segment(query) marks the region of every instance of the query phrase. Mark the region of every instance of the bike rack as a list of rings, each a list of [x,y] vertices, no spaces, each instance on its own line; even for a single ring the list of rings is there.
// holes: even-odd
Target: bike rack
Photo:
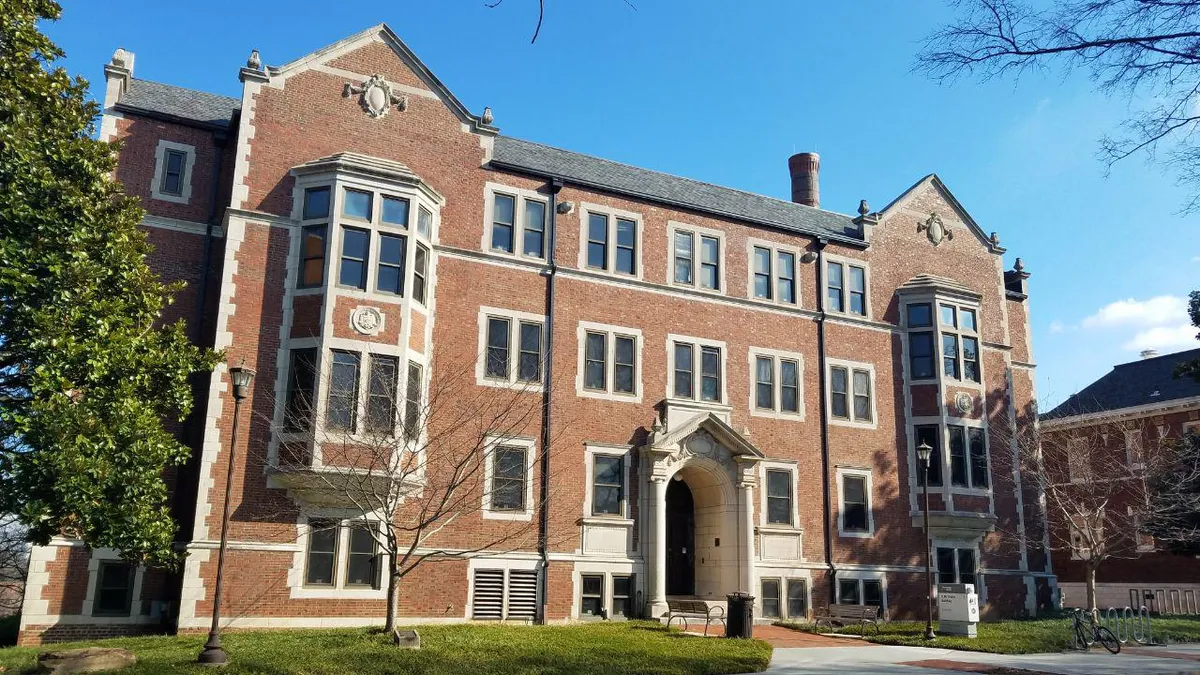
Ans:
[[[1152,635],[1151,616],[1147,607],[1143,605],[1136,610],[1128,606],[1121,608],[1111,607],[1104,611],[1097,610],[1089,612],[1096,624],[1108,628],[1116,637],[1121,644],[1126,644],[1130,639],[1139,644],[1151,644],[1153,640]],[[1073,636],[1073,645],[1078,649],[1087,648],[1090,644],[1083,646],[1078,645],[1078,636]]]

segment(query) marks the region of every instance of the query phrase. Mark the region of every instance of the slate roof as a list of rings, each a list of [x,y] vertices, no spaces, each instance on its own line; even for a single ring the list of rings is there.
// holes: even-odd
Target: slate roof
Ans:
[[[568,182],[750,222],[843,241],[861,242],[857,227],[849,216],[765,196],[654,171],[510,137],[498,136],[495,140],[492,166],[563,178]]]
[[[1181,362],[1200,358],[1200,348],[1187,351],[1147,358],[1115,366],[1111,371],[1041,417],[1043,421],[1083,414],[1113,411],[1125,408],[1147,405],[1200,396],[1200,383],[1190,378],[1174,378],[1174,368]]]
[[[233,117],[240,109],[240,99],[212,94],[166,84],[133,78],[127,90],[121,97],[115,108],[150,114],[156,116],[190,122],[213,128],[226,129],[230,126]]]

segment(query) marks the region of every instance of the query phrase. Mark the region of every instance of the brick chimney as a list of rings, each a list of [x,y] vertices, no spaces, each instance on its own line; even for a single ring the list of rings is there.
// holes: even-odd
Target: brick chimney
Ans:
[[[820,204],[819,193],[819,169],[820,159],[818,154],[814,152],[796,154],[790,157],[788,162],[791,179],[792,202],[818,208]]]

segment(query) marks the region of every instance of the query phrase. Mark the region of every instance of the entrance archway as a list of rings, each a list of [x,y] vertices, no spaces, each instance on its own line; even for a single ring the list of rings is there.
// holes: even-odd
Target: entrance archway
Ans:
[[[687,483],[682,480],[670,480],[666,493],[666,519],[667,523],[666,544],[666,593],[670,596],[695,596],[695,516],[693,495]]]

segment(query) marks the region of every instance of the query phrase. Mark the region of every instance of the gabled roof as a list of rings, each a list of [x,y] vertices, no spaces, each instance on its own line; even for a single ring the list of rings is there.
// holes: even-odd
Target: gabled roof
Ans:
[[[1081,415],[1118,411],[1139,406],[1156,405],[1182,399],[1200,397],[1200,383],[1188,377],[1174,378],[1174,370],[1179,363],[1200,358],[1200,348],[1188,351],[1147,358],[1115,366],[1112,370],[1040,418],[1046,421]]]
[[[955,211],[960,221],[964,223],[989,250],[994,253],[1004,253],[1005,249],[992,239],[977,223],[961,204],[941,179],[934,173],[930,173],[918,181],[885,206],[880,213],[884,215],[926,186],[932,186],[941,193],[943,197]]]
[[[778,199],[650,170],[514,138],[499,136],[495,140],[491,164],[496,167],[562,179],[567,182],[756,224],[862,245],[859,229],[850,216]]]
[[[748,438],[735,430],[714,413],[708,412],[698,414],[679,426],[662,435],[662,431],[656,430],[647,440],[646,447],[669,448],[678,445],[698,430],[703,430],[707,432],[733,455],[752,458],[761,459],[766,456]]]
[[[981,297],[979,293],[958,281],[945,277],[923,273],[915,276],[898,287],[897,292],[902,293],[940,292],[964,296],[977,300]]]
[[[129,111],[169,120],[216,129],[228,129],[240,109],[240,100],[233,98],[146,80],[131,78],[128,88],[115,106],[119,110]]]

